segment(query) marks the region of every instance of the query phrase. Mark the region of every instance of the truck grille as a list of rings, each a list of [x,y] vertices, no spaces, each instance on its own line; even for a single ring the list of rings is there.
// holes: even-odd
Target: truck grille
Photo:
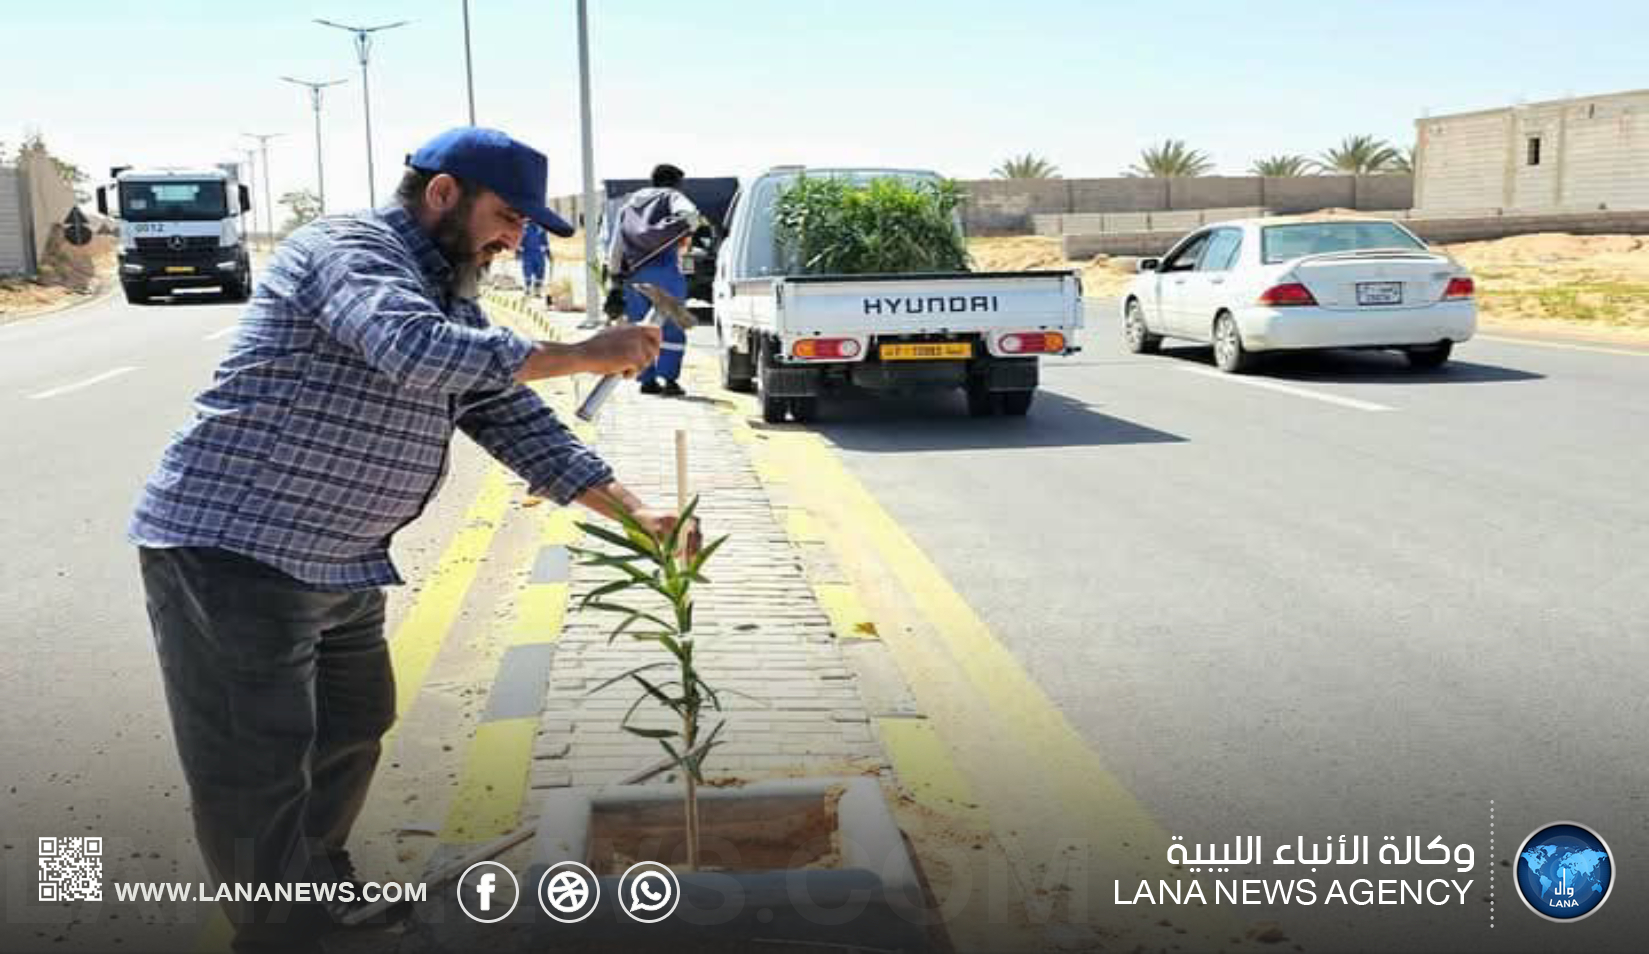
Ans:
[[[219,248],[219,237],[214,235],[206,236],[184,236],[182,249],[172,249],[171,244],[173,239],[169,237],[136,237],[135,242],[136,249],[146,252],[164,253],[175,251],[198,251]]]

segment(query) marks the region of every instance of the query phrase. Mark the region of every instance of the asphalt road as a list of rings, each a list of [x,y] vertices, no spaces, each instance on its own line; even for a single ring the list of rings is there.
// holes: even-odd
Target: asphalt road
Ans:
[[[1649,505],[1641,490],[1649,464],[1649,357],[1482,340],[1465,345],[1446,371],[1412,374],[1395,355],[1356,354],[1287,359],[1248,379],[1213,374],[1206,349],[1174,348],[1155,358],[1123,354],[1107,310],[1094,309],[1081,356],[1049,363],[1037,405],[1027,419],[969,420],[959,395],[827,402],[819,430],[1012,650],[1116,776],[1168,828],[1194,842],[1413,833],[1486,845],[1494,798],[1498,857],[1510,859],[1524,833],[1557,818],[1588,822],[1627,860],[1649,857],[1642,745],[1649,608]],[[125,524],[136,490],[225,346],[238,308],[211,303],[135,308],[116,300],[0,328],[0,620],[0,742],[7,757],[6,896],[28,895],[34,834],[87,832],[174,848],[142,866],[156,880],[199,878]],[[1460,910],[1291,909],[1278,913],[1310,950],[1363,949],[1412,940],[1419,927],[1452,948],[1484,944],[1480,923],[1459,935]],[[1495,949],[1608,949],[1623,923],[1649,937],[1645,909],[1614,900],[1612,918],[1546,931],[1517,907],[1502,868],[1501,917],[1519,941]],[[444,500],[397,543],[410,579],[440,546],[476,487],[479,458],[463,441]],[[62,925],[42,924],[34,943],[47,945]]]
[[[74,924],[68,908],[34,905],[35,837],[45,835],[103,835],[108,843],[105,876],[134,881],[199,881],[205,877],[196,852],[144,609],[135,552],[124,540],[131,506],[172,430],[187,419],[190,399],[210,380],[211,370],[227,345],[241,308],[204,298],[177,305],[129,306],[118,296],[67,312],[0,325],[0,619],[0,745],[6,765],[0,815],[7,908],[0,939],[35,949],[94,949],[161,950],[191,950],[204,925],[178,922],[195,910],[179,906],[142,930],[108,918]],[[447,484],[426,515],[396,539],[396,558],[408,580],[418,581],[452,535],[478,485],[485,460],[468,442],[458,441]],[[391,628],[417,590],[407,586],[390,591]]]
[[[1207,349],[1170,346],[1161,357],[1125,353],[1109,302],[1092,302],[1081,355],[1045,364],[1044,388],[1028,419],[969,420],[960,395],[826,402],[819,427],[858,477],[964,594],[1127,789],[1170,830],[1197,844],[1258,833],[1273,847],[1283,839],[1423,834],[1487,848],[1494,799],[1496,860],[1516,860],[1517,843],[1542,823],[1569,818],[1593,825],[1631,869],[1649,854],[1641,738],[1649,715],[1641,680],[1649,664],[1649,498],[1649,356],[1476,339],[1442,372],[1412,373],[1397,354],[1355,353],[1286,357],[1251,378],[1218,375]],[[1502,867],[1498,931],[1490,938],[1486,902],[1469,909],[1291,908],[1251,913],[1279,917],[1308,949],[1635,949],[1649,933],[1644,908],[1624,904],[1587,924],[1546,925],[1524,912]],[[1483,864],[1470,876],[1486,901]]]

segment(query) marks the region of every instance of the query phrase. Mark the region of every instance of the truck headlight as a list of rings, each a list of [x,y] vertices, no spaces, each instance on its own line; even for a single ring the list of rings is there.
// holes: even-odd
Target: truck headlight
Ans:
[[[235,271],[238,267],[238,263],[234,260],[220,261],[216,267],[221,271]]]
[[[136,263],[121,263],[120,268],[121,272],[127,274],[141,274],[144,270],[143,265]]]

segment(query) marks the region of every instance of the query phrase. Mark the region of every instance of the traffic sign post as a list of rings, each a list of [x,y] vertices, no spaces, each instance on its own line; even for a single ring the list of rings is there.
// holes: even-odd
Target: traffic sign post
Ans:
[[[65,219],[63,231],[65,240],[75,246],[83,246],[89,244],[93,236],[93,232],[87,219],[77,206],[71,209]]]

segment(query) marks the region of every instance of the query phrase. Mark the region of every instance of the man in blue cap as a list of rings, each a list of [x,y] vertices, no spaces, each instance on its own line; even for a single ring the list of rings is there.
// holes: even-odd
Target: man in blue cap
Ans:
[[[489,323],[474,299],[493,257],[516,246],[528,220],[562,236],[573,228],[545,206],[546,158],[500,131],[465,127],[442,133],[411,155],[394,203],[376,211],[322,218],[292,233],[269,262],[226,356],[144,488],[131,523],[174,732],[191,797],[198,841],[215,880],[233,885],[354,882],[345,842],[365,799],[395,707],[382,587],[402,582],[387,552],[393,534],[424,511],[446,472],[449,440],[460,429],[527,482],[530,493],[612,516],[625,509],[657,532],[673,527],[674,513],[650,507],[619,483],[606,463],[576,439],[525,382],[576,373],[632,375],[656,359],[661,332],[641,325],[611,329],[576,345],[537,341]],[[311,951],[363,898],[293,905],[263,902],[228,904],[238,951]]]

